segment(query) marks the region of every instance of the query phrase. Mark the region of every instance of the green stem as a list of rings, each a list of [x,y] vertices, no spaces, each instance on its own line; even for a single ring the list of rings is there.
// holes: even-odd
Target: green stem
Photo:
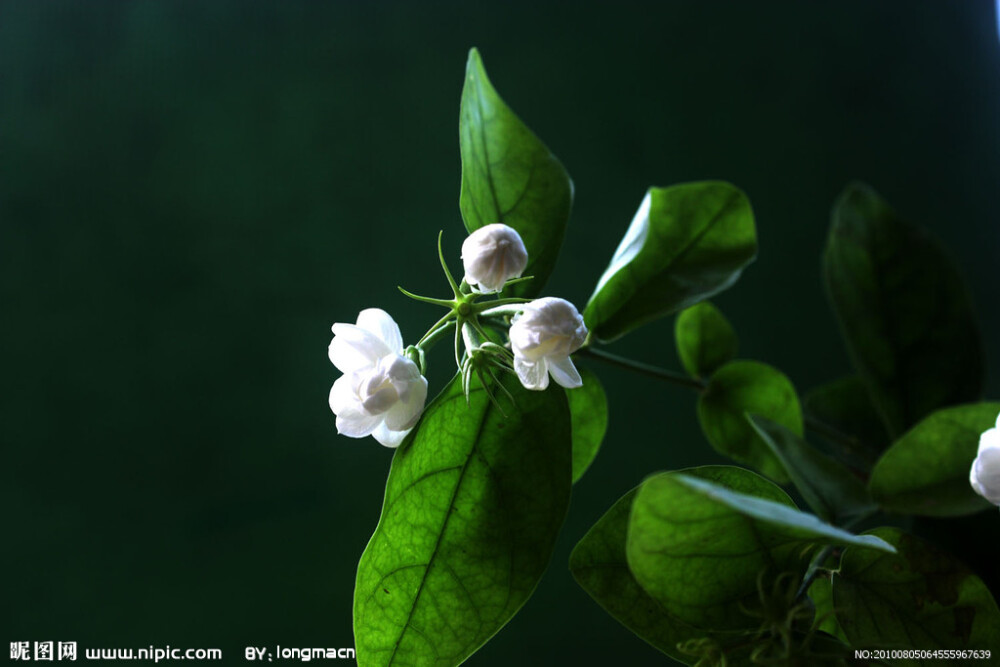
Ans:
[[[436,326],[423,337],[417,345],[426,352],[440,339],[444,337],[448,332],[451,326],[455,324],[455,320],[450,320]],[[447,317],[451,317],[450,313]]]
[[[796,594],[796,600],[798,600],[807,593],[812,583],[823,568],[823,564],[838,548],[834,545],[826,545],[813,560],[809,567],[803,580]]]
[[[456,301],[462,297],[463,293],[450,271],[446,261],[443,255],[442,245],[443,229],[439,233],[438,242],[437,244],[440,263],[448,281],[454,293]],[[465,282],[463,278],[463,284]]]
[[[576,353],[580,355],[597,359],[636,372],[699,391],[704,391],[707,385],[704,381],[686,376],[679,373],[615,355],[592,347],[584,347]]]
[[[504,284],[502,289],[505,289],[509,286],[528,281],[532,280],[535,276],[525,276],[516,278],[509,280]]]
[[[454,308],[454,302],[452,301],[417,295],[410,292],[400,286],[397,286],[400,292],[412,299],[422,302],[445,307],[450,309]]]
[[[528,299],[515,297],[510,297],[486,301],[476,304],[477,312],[480,312],[507,305],[522,305],[530,302],[532,300]]]

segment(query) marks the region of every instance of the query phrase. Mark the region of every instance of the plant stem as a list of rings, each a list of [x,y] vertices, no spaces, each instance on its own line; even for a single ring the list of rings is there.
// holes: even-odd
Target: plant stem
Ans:
[[[426,352],[441,338],[446,335],[450,328],[455,325],[455,320],[451,320],[439,325],[438,325],[425,335],[418,345],[422,349]]]
[[[838,548],[834,545],[827,545],[813,560],[809,567],[805,576],[796,594],[796,600],[801,599],[802,596],[806,594],[809,588],[816,577],[823,568],[823,564]]]
[[[446,326],[449,320],[453,318],[453,313],[448,313],[440,318],[424,335],[415,346],[419,347],[423,347],[425,343],[436,336],[441,328]]]
[[[584,347],[576,354],[601,360],[614,365],[672,383],[699,391],[704,391],[707,385],[704,381],[686,376],[679,373],[615,355],[608,352],[590,347]]]
[[[439,233],[437,244],[440,263],[448,281],[453,291],[456,300],[460,299],[463,293],[450,271],[443,254],[442,245],[443,229]],[[463,278],[463,285],[465,282]]]

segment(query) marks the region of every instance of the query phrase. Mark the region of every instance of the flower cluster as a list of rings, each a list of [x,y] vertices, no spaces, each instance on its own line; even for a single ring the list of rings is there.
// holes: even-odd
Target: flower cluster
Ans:
[[[425,353],[440,338],[454,330],[455,358],[468,397],[473,373],[477,376],[491,400],[498,402],[491,386],[502,387],[494,370],[514,373],[525,388],[539,391],[547,389],[550,379],[569,390],[583,385],[570,356],[586,343],[588,332],[581,315],[572,302],[550,296],[533,300],[499,297],[505,287],[531,278],[521,278],[528,264],[528,253],[518,232],[505,224],[490,224],[472,232],[463,243],[461,256],[466,275],[460,285],[453,279],[439,247],[439,258],[455,297],[449,300],[418,296],[402,290],[408,296],[450,310],[413,346],[405,349],[398,325],[383,309],[366,309],[360,313],[355,324],[337,323],[333,325],[334,337],[329,347],[329,359],[344,375],[334,383],[329,400],[339,433],[353,438],[371,436],[386,447],[397,447],[416,424],[424,408],[427,394],[427,381],[423,374]],[[496,341],[505,331],[507,343]],[[490,294],[497,298],[479,301]]]

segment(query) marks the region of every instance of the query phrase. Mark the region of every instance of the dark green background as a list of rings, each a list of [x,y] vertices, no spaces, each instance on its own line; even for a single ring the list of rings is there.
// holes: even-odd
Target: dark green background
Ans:
[[[4,611],[0,641],[75,640],[83,646],[218,646],[239,662],[245,646],[351,646],[351,603],[355,565],[377,521],[391,453],[373,441],[338,438],[326,395],[338,374],[326,356],[331,324],[378,305],[395,315],[408,342],[419,336],[438,314],[399,295],[397,283],[419,293],[446,294],[433,246],[440,228],[455,270],[463,231],[459,214],[458,106],[467,50],[478,45],[498,91],[565,163],[576,184],[575,208],[562,258],[548,290],[583,306],[647,187],[706,178],[726,178],[747,191],[757,215],[761,255],[737,286],[717,300],[742,336],[741,355],[776,364],[803,390],[845,372],[848,363],[822,292],[818,266],[832,200],[850,178],[866,179],[908,217],[933,229],[963,266],[981,316],[990,369],[988,395],[997,397],[999,372],[1000,51],[993,5],[988,0],[867,2],[460,3],[0,2],[0,328]],[[613,501],[652,471],[720,461],[698,431],[692,394],[596,365],[610,394],[611,431],[593,468],[579,484],[549,572],[530,603],[470,664],[650,664],[660,655],[619,627],[576,586],[565,567],[572,546]],[[671,321],[660,322],[622,340],[613,350],[677,369]],[[950,545],[982,571],[989,559],[968,530]],[[451,373],[443,348],[432,355],[432,393]],[[988,513],[959,524],[996,535],[1000,516]]]

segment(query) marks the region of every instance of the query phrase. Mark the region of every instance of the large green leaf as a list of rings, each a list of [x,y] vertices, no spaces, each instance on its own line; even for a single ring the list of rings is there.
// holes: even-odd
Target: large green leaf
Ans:
[[[572,423],[572,479],[574,483],[580,479],[592,463],[600,447],[607,429],[608,417],[608,408],[605,392],[596,374],[577,363],[577,368],[583,381],[583,387],[566,390]]]
[[[599,340],[610,341],[647,322],[684,309],[731,286],[756,255],[757,246],[754,219],[748,199],[742,191],[725,182],[706,181],[649,190],[591,297],[584,314],[587,326]]]
[[[942,409],[928,416],[906,433],[888,449],[872,470],[869,485],[873,498],[884,508],[893,512],[931,516],[954,516],[968,514],[992,507],[990,503],[975,492],[969,482],[970,467],[977,454],[979,439],[982,432],[994,426],[1000,409],[1000,403],[978,403]]]
[[[525,390],[515,381],[506,385],[516,401],[516,408],[505,406],[506,418],[491,404],[481,386],[473,389],[468,406],[458,377],[427,409],[419,425],[393,457],[380,521],[360,561],[355,591],[354,622],[357,656],[359,665],[457,665],[475,651],[506,623],[531,595],[549,560],[559,530],[567,510],[571,485],[571,426],[564,392],[557,387],[541,393]]]
[[[759,576],[763,571],[770,579],[786,572],[801,577],[809,563],[811,547],[822,544],[855,545],[888,550],[893,549],[877,538],[857,536],[825,523],[813,515],[800,512],[775,485],[749,471],[742,471],[748,492],[739,492],[692,476],[674,472],[659,474],[644,481],[632,504],[626,548],[627,565],[642,588],[676,618],[689,625],[714,630],[733,630],[755,628],[761,621],[745,612],[759,607]]]
[[[699,398],[697,409],[699,421],[706,438],[717,451],[737,461],[752,466],[778,482],[787,483],[789,478],[783,465],[746,419],[746,413],[757,414],[781,424],[800,437],[803,432],[802,414],[795,388],[787,377],[775,368],[756,361],[738,360],[726,364],[713,375],[706,390]]]
[[[804,412],[822,425],[823,429],[818,432],[830,438],[830,428],[837,433],[837,442],[842,444],[847,440],[850,444],[850,451],[870,465],[889,444],[887,432],[862,380],[856,375],[841,378],[815,388],[806,393],[802,400]]]
[[[844,633],[854,646],[867,648],[884,647],[919,649],[990,649],[995,653],[1000,645],[1000,612],[995,601],[982,580],[949,555],[913,537],[892,528],[880,528],[869,532],[896,547],[896,555],[864,549],[849,548],[844,552],[839,571],[833,578],[833,594],[834,608]],[[941,664],[940,660],[927,659],[912,661],[893,660],[890,664]],[[962,664],[987,664],[980,661],[970,660]]]
[[[630,511],[637,492],[637,487],[618,500],[578,543],[570,556],[570,569],[577,582],[605,611],[646,642],[675,659],[690,664],[696,661],[691,656],[678,650],[678,644],[690,640],[711,637],[722,644],[746,643],[743,634],[712,633],[686,624],[666,611],[663,606],[642,589],[628,568],[626,557],[626,541]],[[757,484],[758,477],[738,468],[727,466],[705,466],[681,471],[685,474],[714,482],[723,486],[752,493],[757,491],[778,502],[791,503],[786,494],[774,485]]]
[[[862,184],[850,184],[835,205],[823,264],[826,287],[854,365],[868,389],[892,437],[896,437],[931,411],[950,405],[974,401],[980,397],[983,377],[983,364],[980,338],[969,296],[958,270],[939,243],[922,229],[900,219],[872,189]]]
[[[459,133],[462,168],[460,208],[468,232],[489,224],[503,223],[517,230],[524,241],[529,257],[524,274],[534,276],[533,280],[513,286],[509,291],[511,295],[534,296],[540,293],[555,265],[569,219],[573,195],[572,182],[561,163],[538,138],[507,106],[490,83],[478,50],[472,49],[469,54],[461,100]]]
[[[786,471],[808,505],[823,519],[837,525],[842,525],[873,510],[874,506],[864,483],[842,464],[817,450],[800,437],[779,423],[751,414],[748,419],[759,435],[785,467]]]
[[[735,358],[738,348],[738,339],[731,325],[722,313],[707,300],[685,309],[678,315],[675,325],[675,338],[678,354],[682,364],[689,374],[694,377],[708,377],[722,365]]]

